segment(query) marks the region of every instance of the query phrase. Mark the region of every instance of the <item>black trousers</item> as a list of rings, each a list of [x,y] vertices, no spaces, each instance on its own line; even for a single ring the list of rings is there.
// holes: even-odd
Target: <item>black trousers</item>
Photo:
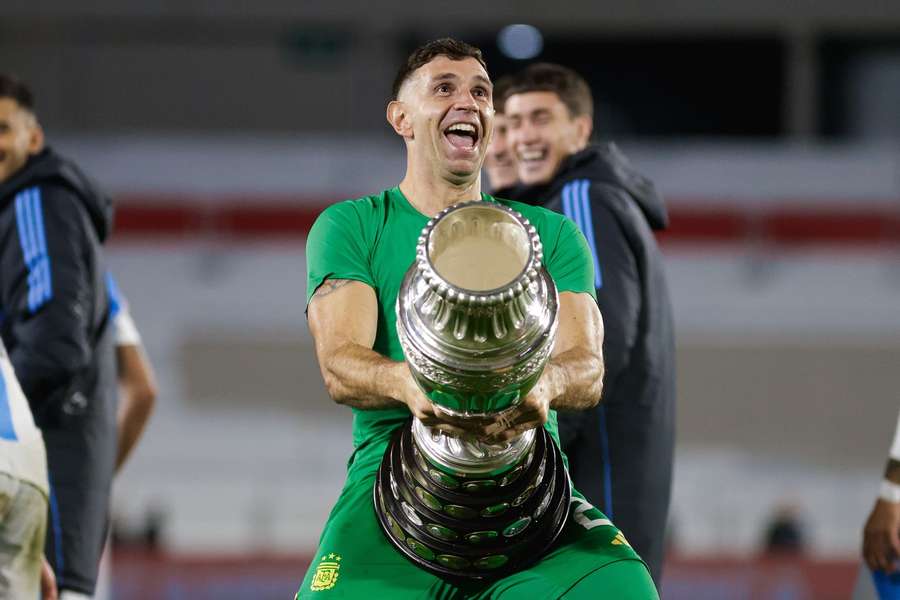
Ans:
[[[649,566],[654,581],[659,588],[666,540],[665,536],[671,489],[674,442],[674,415],[665,406],[614,404],[601,404],[591,409],[575,412],[558,412],[560,438],[563,452],[568,456],[571,477],[575,487],[584,494],[588,501],[605,513],[623,533],[630,544]]]
[[[112,415],[106,411],[88,413],[42,430],[47,451],[50,486],[50,499],[45,553],[55,573],[60,590],[69,590],[90,595],[94,593],[99,563],[107,534],[111,483],[114,469],[116,446],[116,430]]]

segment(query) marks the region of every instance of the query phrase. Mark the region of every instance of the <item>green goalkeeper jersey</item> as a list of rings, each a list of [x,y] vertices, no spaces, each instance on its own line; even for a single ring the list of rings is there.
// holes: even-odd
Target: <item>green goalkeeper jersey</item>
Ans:
[[[379,194],[333,204],[321,214],[310,231],[307,243],[308,280],[307,303],[318,288],[326,279],[348,279],[361,281],[374,289],[378,303],[378,324],[373,350],[398,362],[405,359],[397,336],[395,305],[403,277],[414,261],[417,241],[429,218],[412,206],[397,186]],[[587,243],[576,225],[565,217],[540,207],[495,198],[482,193],[483,201],[500,203],[519,212],[535,226],[544,247],[544,263],[560,292],[588,293],[594,298],[593,268]],[[354,410],[353,439],[356,448],[402,424],[411,415],[406,407],[376,410]],[[555,411],[551,411],[548,429],[557,440]]]
[[[489,600],[614,598],[618,600],[659,600],[648,571],[617,528],[573,489],[569,518],[558,540],[536,564],[498,580],[464,585],[444,580],[414,565],[391,545],[377,523],[373,502],[373,489],[377,470],[393,431],[411,416],[405,407],[378,410],[354,410],[354,451],[348,463],[346,482],[322,532],[318,548],[297,594],[298,600],[338,598],[358,599]],[[336,204],[324,211],[311,230],[307,245],[308,301],[326,278],[359,280],[374,288],[378,302],[378,324],[374,350],[396,361],[405,359],[395,329],[395,304],[404,274],[414,261],[417,240],[429,218],[416,210],[396,187],[377,195]],[[575,224],[564,217],[540,208],[483,195],[483,201],[500,203],[520,212],[536,227],[544,246],[544,261],[559,291],[594,294],[592,262],[587,244]],[[546,426],[558,443],[554,410]]]

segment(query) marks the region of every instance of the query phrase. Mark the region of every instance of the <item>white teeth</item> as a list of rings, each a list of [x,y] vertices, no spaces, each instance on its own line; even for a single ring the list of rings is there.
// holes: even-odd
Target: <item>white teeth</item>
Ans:
[[[540,160],[543,156],[543,151],[525,151],[520,153],[521,158],[524,160]]]
[[[459,132],[464,133],[469,133],[476,134],[476,129],[474,125],[466,123],[459,123],[453,125],[447,129],[447,133]]]

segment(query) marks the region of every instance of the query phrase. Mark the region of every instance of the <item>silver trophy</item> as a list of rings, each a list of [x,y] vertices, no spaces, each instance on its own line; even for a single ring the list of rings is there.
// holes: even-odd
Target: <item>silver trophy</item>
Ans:
[[[413,377],[437,411],[463,418],[481,419],[514,409],[538,380],[553,349],[558,319],[558,297],[554,283],[542,263],[542,244],[535,228],[518,212],[497,203],[477,201],[453,205],[429,221],[418,240],[416,259],[403,280],[397,302],[397,332]],[[538,559],[557,537],[566,520],[570,495],[568,480],[558,447],[542,427],[527,431],[504,443],[494,444],[451,436],[415,420],[395,434],[382,461],[375,487],[376,512],[390,542],[419,566],[442,576],[465,579],[483,579],[500,576]]]

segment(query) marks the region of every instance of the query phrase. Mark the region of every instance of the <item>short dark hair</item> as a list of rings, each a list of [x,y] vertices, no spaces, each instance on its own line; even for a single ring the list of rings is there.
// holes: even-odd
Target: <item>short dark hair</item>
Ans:
[[[24,82],[10,74],[0,73],[0,98],[8,98],[12,99],[22,108],[30,112],[34,113],[34,97],[31,91]]]
[[[400,89],[405,82],[416,70],[425,65],[438,56],[445,56],[452,60],[462,60],[468,58],[475,58],[487,72],[487,67],[480,49],[468,44],[448,37],[444,37],[427,43],[414,50],[400,68],[394,80],[392,88],[392,99],[397,100]]]
[[[513,78],[509,75],[505,75],[493,82],[493,102],[496,114],[504,114],[505,102],[508,95],[508,91],[513,82]]]
[[[534,63],[513,76],[508,88],[504,92],[504,96],[501,102],[516,94],[529,92],[544,91],[554,92],[566,106],[571,117],[586,115],[593,118],[593,98],[590,88],[584,78],[572,69],[560,65],[549,63]]]

